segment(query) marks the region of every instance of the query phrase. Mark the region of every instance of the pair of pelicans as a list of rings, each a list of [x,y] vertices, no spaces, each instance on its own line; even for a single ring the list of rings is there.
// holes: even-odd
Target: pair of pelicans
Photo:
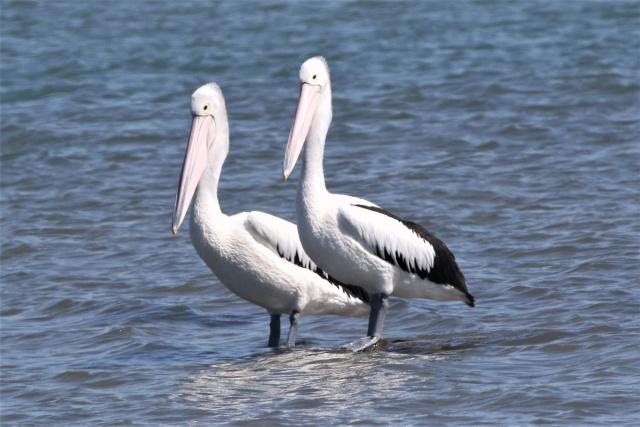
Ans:
[[[419,225],[402,219],[368,201],[350,196],[333,194],[326,190],[323,169],[323,155],[326,136],[332,117],[331,85],[328,65],[322,57],[313,57],[304,62],[300,70],[301,89],[297,109],[288,141],[283,167],[284,179],[288,178],[304,145],[303,167],[296,203],[297,225],[268,214],[254,211],[228,216],[221,212],[217,194],[219,177],[229,148],[229,127],[224,99],[220,88],[212,82],[194,91],[191,104],[193,119],[177,193],[173,218],[173,234],[177,232],[193,199],[190,233],[192,242],[199,255],[227,288],[239,296],[266,309],[271,316],[269,346],[278,347],[280,338],[280,315],[289,315],[290,323],[287,346],[294,346],[300,315],[304,313],[361,316],[370,313],[367,336],[348,345],[352,351],[361,351],[376,344],[381,338],[390,295],[407,298],[427,298],[437,300],[461,300],[473,308],[475,299],[468,291],[464,276],[457,265],[454,256],[443,242]]]

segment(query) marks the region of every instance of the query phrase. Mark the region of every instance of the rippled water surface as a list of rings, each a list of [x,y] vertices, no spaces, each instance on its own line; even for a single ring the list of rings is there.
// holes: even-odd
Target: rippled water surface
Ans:
[[[635,425],[640,424],[640,88],[639,77],[640,5],[637,1],[475,2],[181,2],[131,1],[84,2],[4,1],[1,6],[2,197],[1,310],[1,415],[3,425],[155,425],[266,424]],[[281,162],[298,94],[297,70],[304,58],[322,53],[331,65],[334,95],[334,122],[328,138],[325,170],[330,190],[364,197],[429,228],[453,249],[477,300],[477,308],[425,300],[393,300],[386,327],[387,348],[368,354],[340,352],[339,346],[364,334],[366,319],[308,316],[303,319],[299,348],[289,351],[267,349],[268,316],[226,291],[197,257],[185,229],[174,239],[170,233],[171,210],[190,122],[190,93],[201,84],[215,79],[225,91],[231,124],[231,152],[222,175],[221,204],[227,213],[258,209],[293,219],[297,169],[291,182],[281,183]]]

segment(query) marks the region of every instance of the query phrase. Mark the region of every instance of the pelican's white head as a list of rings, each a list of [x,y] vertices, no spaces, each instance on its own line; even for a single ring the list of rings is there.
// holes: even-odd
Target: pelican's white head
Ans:
[[[226,117],[226,109],[224,97],[220,88],[216,83],[212,82],[199,87],[196,91],[193,92],[191,99],[191,108],[193,116],[210,116],[213,118],[222,114]]]
[[[209,83],[200,87],[193,93],[191,102],[192,120],[191,129],[181,173],[174,209],[172,227],[172,231],[175,236],[185,216],[199,182],[210,161],[214,159],[212,155],[215,153],[223,158],[219,159],[220,167],[228,150],[228,122],[224,98],[221,90],[216,83]]]
[[[331,89],[329,68],[324,58],[320,56],[316,56],[305,61],[300,68],[299,76],[301,81],[300,95],[295,116],[289,136],[283,167],[283,176],[285,181],[292,171],[299,156],[320,105],[325,106],[321,110],[326,113],[323,117],[327,123],[331,121]]]
[[[323,87],[330,82],[329,69],[325,59],[320,56],[316,56],[305,61],[300,68],[299,76],[302,84],[308,84]]]

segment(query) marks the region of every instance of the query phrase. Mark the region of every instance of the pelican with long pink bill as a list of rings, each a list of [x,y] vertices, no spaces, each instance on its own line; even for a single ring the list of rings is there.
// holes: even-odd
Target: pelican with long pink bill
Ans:
[[[332,118],[332,98],[329,68],[323,57],[313,57],[304,62],[299,73],[301,82],[298,106],[289,136],[283,167],[284,180],[289,177],[303,148],[304,152],[301,178],[298,185],[296,210],[298,230],[303,247],[317,265],[336,279],[362,287],[370,293],[371,308],[367,336],[350,344],[348,348],[358,352],[375,344],[381,339],[390,295],[407,298],[426,298],[436,300],[460,300],[473,308],[475,298],[469,293],[464,275],[459,268],[452,253],[443,242],[418,224],[403,219],[366,200],[349,196],[329,193],[326,189],[323,168],[323,156],[326,137]]]
[[[295,225],[272,215],[255,211],[228,216],[221,211],[217,191],[221,170],[229,149],[229,126],[223,93],[214,82],[201,87],[193,93],[191,105],[193,119],[177,192],[173,217],[172,232],[176,234],[193,199],[193,206],[190,224],[190,236],[197,253],[227,288],[242,298],[264,308],[271,315],[269,346],[279,346],[280,330],[280,315],[289,315],[290,323],[287,346],[294,346],[300,314],[332,314],[348,316],[365,316],[369,308],[367,293],[361,289],[336,280],[317,267],[302,248]]]

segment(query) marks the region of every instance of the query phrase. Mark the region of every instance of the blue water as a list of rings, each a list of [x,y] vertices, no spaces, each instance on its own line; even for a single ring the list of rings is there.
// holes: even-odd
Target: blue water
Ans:
[[[640,261],[640,5],[637,1],[395,2],[154,2],[4,1],[1,5],[1,292],[0,297],[1,375],[0,416],[2,425],[318,425],[322,424],[405,425],[638,425],[640,421]],[[190,122],[190,93],[204,83],[215,79],[225,92],[231,125],[231,151],[222,176],[220,199],[225,213],[259,209],[293,220],[299,167],[287,184],[281,181],[281,164],[298,94],[298,67],[308,56],[325,55],[331,67],[334,96],[334,122],[328,138],[325,167],[329,190],[363,197],[424,226],[444,240],[455,253],[478,305],[393,299],[385,330],[389,347],[364,355],[341,352],[339,346],[364,334],[367,319],[309,316],[302,318],[299,347],[292,351],[267,349],[268,315],[226,291],[197,257],[185,229],[175,238],[170,234],[171,212]]]

